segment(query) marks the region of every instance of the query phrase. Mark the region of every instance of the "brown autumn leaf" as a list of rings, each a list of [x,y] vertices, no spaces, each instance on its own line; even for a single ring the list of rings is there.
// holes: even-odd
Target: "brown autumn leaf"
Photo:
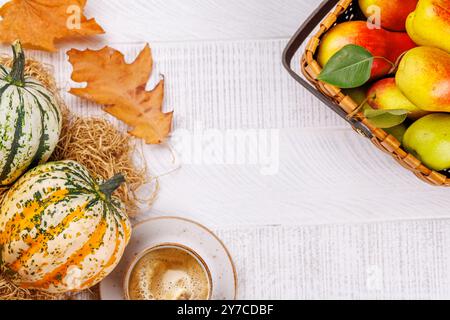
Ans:
[[[86,82],[87,86],[83,88],[71,88],[70,93],[105,106],[104,110],[134,129],[129,134],[144,139],[147,144],[158,144],[164,141],[171,130],[173,112],[163,114],[162,109],[164,94],[164,80],[160,81],[158,85],[151,91],[146,91],[146,85],[151,75],[153,67],[153,61],[150,47],[147,45],[132,64],[127,64],[122,53],[109,47],[96,51],[89,50],[81,51],[73,49],[68,52],[69,60],[73,67],[72,79],[76,82]]]
[[[86,4],[87,0],[12,0],[4,4],[0,9],[0,15],[3,19],[0,23],[0,41],[9,44],[19,39],[25,47],[49,51],[55,51],[55,40],[77,36],[87,36],[104,33],[104,30],[96,23],[95,19],[88,19],[83,15],[83,11]]]

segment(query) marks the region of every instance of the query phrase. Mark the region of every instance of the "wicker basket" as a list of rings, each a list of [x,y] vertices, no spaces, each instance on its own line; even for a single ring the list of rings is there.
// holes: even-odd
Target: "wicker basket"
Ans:
[[[362,113],[353,114],[359,105],[346,95],[338,88],[320,81],[316,80],[322,69],[316,60],[316,53],[322,36],[337,23],[353,20],[364,20],[365,18],[358,5],[358,1],[346,0],[329,0],[323,2],[301,27],[288,44],[283,55],[283,64],[293,77],[308,90],[344,119],[361,135],[370,139],[376,147],[392,156],[401,165],[412,172],[423,181],[435,186],[450,186],[450,180],[446,174],[431,170],[413,155],[403,150],[399,141],[391,135],[387,134],[384,130],[375,127],[369,123]],[[302,56],[301,65],[302,72],[307,81],[291,68],[292,60],[302,45],[310,37]],[[319,27],[317,33],[311,36],[312,32]]]

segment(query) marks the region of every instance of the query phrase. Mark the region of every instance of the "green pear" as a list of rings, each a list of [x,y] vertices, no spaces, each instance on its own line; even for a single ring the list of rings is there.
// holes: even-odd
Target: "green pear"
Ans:
[[[430,168],[437,171],[441,171],[446,169],[450,169],[450,114],[440,113],[434,113],[426,116],[418,120],[408,128],[404,136],[403,142],[405,149],[414,155]]]

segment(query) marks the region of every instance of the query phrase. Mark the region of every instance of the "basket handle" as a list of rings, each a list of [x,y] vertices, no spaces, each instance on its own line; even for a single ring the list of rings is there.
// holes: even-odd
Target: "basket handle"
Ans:
[[[354,119],[350,119],[345,111],[322,94],[292,69],[292,61],[295,55],[306,40],[317,26],[325,17],[335,7],[339,0],[324,0],[309,18],[304,23],[289,42],[283,53],[282,57],[284,66],[293,78],[305,88],[352,126],[360,134],[368,138],[372,138],[373,136],[369,129],[360,122]]]

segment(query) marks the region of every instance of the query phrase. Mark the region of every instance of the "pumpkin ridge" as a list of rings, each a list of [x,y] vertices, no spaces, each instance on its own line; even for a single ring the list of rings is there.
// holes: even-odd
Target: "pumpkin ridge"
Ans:
[[[14,262],[10,263],[12,270],[18,272],[22,265],[32,258],[33,255],[41,250],[48,250],[48,241],[60,235],[64,232],[64,228],[68,227],[71,223],[77,221],[84,216],[87,204],[79,207],[67,216],[57,225],[51,227],[43,233],[39,234],[39,235],[33,242],[28,249],[21,254]]]
[[[0,97],[2,96],[5,91],[6,93],[6,91],[11,85],[8,83],[7,83],[1,88],[0,89]]]
[[[22,229],[28,226],[31,227],[39,227],[40,223],[33,222],[33,218],[38,216],[38,214],[40,219],[42,215],[49,206],[58,204],[64,201],[68,201],[67,197],[68,198],[75,195],[89,195],[89,193],[83,192],[73,189],[61,189],[55,191],[45,199],[40,201],[40,202],[36,200],[26,205],[23,211],[28,210],[28,207],[36,205],[39,211],[32,211],[28,214],[26,214],[22,211],[17,213],[8,220],[5,224],[4,230],[0,232],[0,244],[4,243],[14,232],[17,228]],[[19,240],[16,236],[13,240]],[[95,203],[96,199],[91,200],[93,201]],[[16,223],[24,223],[20,224],[16,225]],[[34,216],[30,214],[35,213]],[[15,229],[11,227],[16,226]]]
[[[67,262],[55,269],[51,272],[43,277],[43,279],[34,282],[22,283],[22,287],[26,288],[41,289],[48,289],[52,284],[56,286],[67,276],[68,268],[72,266],[78,266],[88,255],[92,254],[92,250],[98,250],[102,243],[107,230],[107,226],[103,218],[94,231],[91,235],[90,239],[84,244],[82,248],[73,253],[69,258]]]
[[[116,225],[116,235],[115,248],[113,253],[108,261],[95,276],[92,277],[88,280],[83,283],[82,287],[90,287],[96,282],[98,278],[101,278],[103,273],[116,262],[117,256],[118,253],[121,245],[120,232],[118,227]]]
[[[106,205],[109,207],[107,208],[113,212],[114,220],[116,224],[117,227],[119,223],[122,223],[122,220],[117,219],[120,218],[124,219],[123,218],[123,215],[118,208],[119,207],[115,204],[113,199],[112,198],[110,202],[106,202]],[[121,236],[125,236],[121,233],[120,234]]]
[[[7,114],[7,112],[10,110],[3,110],[1,102],[1,98],[6,91],[10,86],[9,84],[5,84],[1,89],[0,87],[0,112]],[[0,128],[4,131],[3,133],[2,140],[7,141],[9,136],[8,135],[7,128],[8,126],[4,124],[0,124]],[[3,159],[1,159],[0,164],[0,169],[4,167],[4,163]],[[4,146],[3,141],[0,141],[2,149],[6,149],[5,144]],[[6,116],[6,120],[10,119],[8,118],[10,117]],[[11,105],[12,104],[9,104],[9,108]]]
[[[4,75],[1,76],[7,77],[5,76],[9,73],[6,68],[2,65],[0,65],[0,70],[4,73],[6,74]]]
[[[27,90],[34,98],[37,105],[41,113],[41,136],[39,140],[39,144],[38,148],[28,169],[33,168],[38,165],[41,161],[44,155],[48,150],[49,152],[49,146],[47,145],[47,141],[48,141],[50,137],[49,136],[46,132],[45,121],[44,116],[45,118],[45,113],[43,108],[41,104],[35,95],[32,94]]]
[[[18,93],[20,101],[20,108],[18,111],[18,116],[16,122],[16,127],[13,140],[11,145],[11,149],[9,153],[1,174],[0,175],[0,182],[4,182],[8,177],[10,175],[10,171],[14,160],[17,154],[20,144],[19,144],[23,129],[23,123],[25,115],[25,109],[23,97]],[[9,102],[12,103],[12,101]]]
[[[40,83],[32,81],[28,82],[25,82],[25,84],[31,84],[30,88],[31,88],[36,91],[46,99],[49,105],[53,110],[57,119],[58,123],[61,123],[61,115],[59,107],[55,106],[56,101],[52,101],[52,99],[46,93],[41,90],[42,88],[44,91],[48,91],[47,88]],[[24,87],[25,90],[35,97],[36,95],[28,90],[28,88]]]
[[[45,209],[53,203],[53,201],[57,202],[63,200],[66,195],[66,190],[57,190],[47,199],[41,203],[35,200],[27,204],[24,209],[20,213],[18,212],[11,217],[11,219],[6,222],[2,232],[0,232],[0,244],[5,244],[11,238],[17,241],[21,234],[17,234],[13,237],[14,232],[19,229],[22,230],[26,228],[35,227],[35,223],[33,221],[33,217],[38,215],[45,211]]]
[[[56,104],[56,101],[52,101],[48,95],[43,91],[48,91],[44,86],[40,84],[36,84],[39,88],[30,87],[30,88],[25,87],[21,88],[33,97],[41,113],[41,119],[42,135],[39,141],[39,145],[37,153],[35,155],[29,168],[32,168],[48,160],[51,155],[52,151],[52,144],[56,142],[57,143],[59,139],[54,142],[55,137],[50,136],[56,132],[53,132],[46,124],[45,117],[50,118],[49,114],[53,114],[58,124],[57,136],[59,137],[61,132],[61,116],[59,108]],[[46,100],[46,106],[43,105],[39,99],[36,93],[32,92],[31,88]]]
[[[61,171],[72,174],[73,175],[77,177],[82,181],[89,185],[93,189],[94,193],[96,188],[97,184],[93,179],[86,175],[85,176],[84,168],[81,167],[75,168],[79,170],[79,172],[76,171],[68,164],[72,162],[72,160],[65,165],[61,166]],[[62,162],[58,163],[61,164],[61,163]]]
[[[10,185],[18,179],[22,175],[27,172],[33,156],[38,148],[39,138],[39,130],[41,126],[39,123],[36,123],[36,111],[27,104],[28,98],[25,94],[22,87],[17,87],[12,89],[12,96],[17,95],[22,103],[23,100],[24,111],[22,123],[22,132],[19,140],[17,152],[15,150],[15,156],[12,162],[9,175],[7,177],[6,181],[2,181],[4,185],[8,184]]]
[[[44,171],[39,168],[33,169],[26,174],[26,179],[19,181],[13,185],[12,190],[17,190],[28,182],[26,180],[33,178],[37,177],[42,176],[41,178],[36,181],[36,183],[42,183],[46,181],[51,175],[52,170],[58,170],[67,174],[73,175],[79,178],[79,183],[83,183],[87,185],[87,187],[84,187],[75,183],[75,181],[71,181],[71,185],[75,188],[81,189],[89,193],[91,192],[95,192],[95,184],[93,180],[86,176],[82,175],[75,171],[64,163],[60,162],[53,162],[51,167],[46,167],[46,170]],[[42,175],[50,175],[48,177]],[[90,187],[91,189],[87,188]]]
[[[44,243],[45,238],[45,234],[39,234],[36,238],[32,239],[31,237],[27,238],[26,241],[28,243],[32,243],[28,249],[21,253],[17,260],[10,264],[10,265],[9,269],[14,272],[18,272],[22,265],[36,253],[41,249],[40,245],[42,244],[42,246],[46,246],[46,243]]]

